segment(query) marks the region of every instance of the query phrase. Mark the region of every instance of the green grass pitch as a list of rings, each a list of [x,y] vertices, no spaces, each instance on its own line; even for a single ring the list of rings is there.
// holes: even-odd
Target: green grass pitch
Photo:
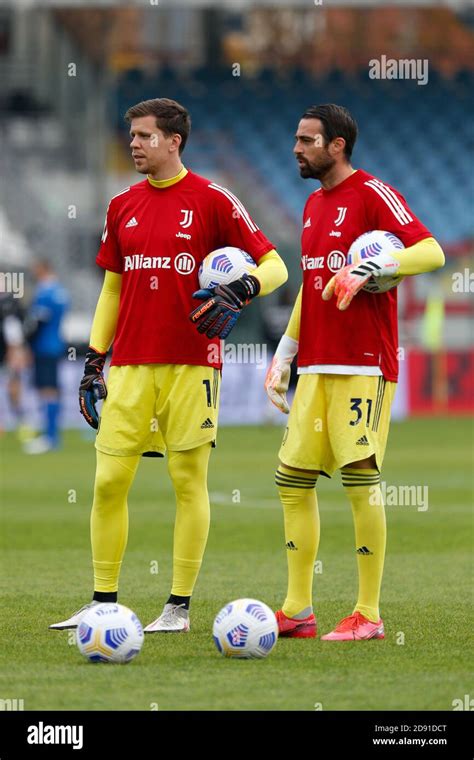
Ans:
[[[424,512],[415,506],[387,506],[388,541],[381,609],[386,629],[385,641],[336,643],[313,640],[280,640],[266,661],[225,660],[216,651],[211,634],[213,617],[226,602],[239,597],[257,597],[276,609],[282,604],[286,588],[286,563],[281,510],[272,479],[282,430],[273,427],[222,429],[211,459],[209,484],[212,497],[212,523],[206,555],[192,602],[191,634],[147,636],[139,658],[125,666],[89,664],[82,658],[68,632],[48,632],[48,624],[65,617],[91,598],[89,519],[95,459],[92,441],[75,432],[67,433],[63,451],[45,456],[25,457],[13,435],[3,435],[1,540],[2,630],[0,698],[24,699],[24,710],[152,710],[303,710],[452,709],[452,701],[472,692],[472,663],[470,606],[472,589],[471,475],[472,421],[465,419],[434,419],[392,424],[383,476],[388,485],[428,485],[429,507]],[[163,460],[143,459],[130,496],[130,535],[121,578],[120,601],[133,609],[145,625],[158,615],[170,589],[174,497]],[[314,601],[320,633],[328,632],[341,617],[351,612],[356,596],[356,563],[351,512],[337,474],[332,480],[320,479],[318,489],[322,528],[319,556],[322,572],[315,574]]]

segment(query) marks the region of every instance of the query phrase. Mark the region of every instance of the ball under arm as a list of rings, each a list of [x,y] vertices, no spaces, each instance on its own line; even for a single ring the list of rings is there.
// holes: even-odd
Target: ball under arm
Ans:
[[[399,262],[398,275],[404,276],[420,274],[430,272],[442,267],[445,262],[445,257],[442,249],[438,242],[432,237],[424,239],[405,249],[392,252],[391,256]]]

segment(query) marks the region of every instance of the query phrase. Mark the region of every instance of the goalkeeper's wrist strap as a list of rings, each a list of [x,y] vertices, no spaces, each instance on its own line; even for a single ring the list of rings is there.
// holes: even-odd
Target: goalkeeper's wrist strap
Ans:
[[[362,261],[352,270],[352,272],[361,276],[371,275],[375,277],[392,276],[396,275],[400,266],[400,262],[388,253],[382,253]]]
[[[227,287],[231,290],[233,294],[237,296],[243,304],[247,304],[255,297],[259,294],[261,286],[259,280],[252,275],[244,274],[243,277],[228,284]]]
[[[97,350],[90,346],[89,347],[85,359],[85,374],[87,375],[100,374],[103,370],[107,354],[98,352]]]
[[[274,358],[278,360],[279,362],[291,364],[298,351],[299,342],[285,334],[284,334],[281,339],[276,350]]]

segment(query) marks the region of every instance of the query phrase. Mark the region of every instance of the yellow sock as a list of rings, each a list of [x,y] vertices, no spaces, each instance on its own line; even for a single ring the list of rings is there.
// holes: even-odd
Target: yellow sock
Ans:
[[[342,468],[342,482],[351,504],[354,522],[359,580],[359,590],[358,599],[354,612],[358,611],[374,623],[380,619],[379,607],[380,591],[383,573],[386,541],[386,526],[384,505],[380,485],[380,473],[375,469],[361,469],[346,467]]]
[[[207,486],[207,475],[211,444],[208,443],[194,449],[178,452],[168,452],[168,469],[174,486],[176,497],[176,515],[174,535],[173,570],[173,580],[171,593],[178,596],[191,596],[200,570],[208,536],[210,520],[210,510]]]
[[[314,564],[319,544],[320,526],[316,492],[315,487],[317,476],[303,471],[297,471],[280,464],[276,473],[276,480],[284,514],[285,539],[287,550],[288,576],[288,585],[286,598],[282,610],[287,617],[308,616],[312,611],[312,586],[314,574]]]
[[[113,456],[97,451],[97,463],[93,504],[90,524],[94,574],[94,591],[105,592],[114,592],[118,590],[119,575],[128,537],[128,511],[127,496],[138,466],[139,456]]]

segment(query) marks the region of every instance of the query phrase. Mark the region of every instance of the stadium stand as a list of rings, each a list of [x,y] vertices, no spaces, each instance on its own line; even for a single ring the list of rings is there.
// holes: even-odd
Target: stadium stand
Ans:
[[[474,73],[461,69],[451,80],[431,71],[428,85],[419,85],[414,81],[369,80],[367,70],[350,76],[336,69],[320,81],[301,69],[295,69],[284,79],[280,79],[274,70],[264,68],[256,78],[233,77],[228,70],[220,76],[214,71],[200,69],[182,76],[166,68],[153,77],[133,68],[121,77],[117,91],[118,103],[117,114],[123,114],[132,101],[162,96],[171,97],[186,104],[193,116],[194,134],[187,148],[186,160],[197,171],[226,166],[228,155],[248,166],[257,187],[268,188],[283,218],[299,224],[309,185],[302,182],[295,168],[292,152],[294,131],[300,114],[312,103],[339,102],[353,112],[359,124],[360,131],[353,162],[399,188],[406,194],[415,212],[423,218],[436,236],[446,244],[472,237],[472,218],[473,178],[465,153],[472,149],[473,102],[470,96],[474,87]],[[118,119],[117,124],[126,146],[128,138],[125,125]],[[271,210],[273,220],[276,216],[274,206]]]

